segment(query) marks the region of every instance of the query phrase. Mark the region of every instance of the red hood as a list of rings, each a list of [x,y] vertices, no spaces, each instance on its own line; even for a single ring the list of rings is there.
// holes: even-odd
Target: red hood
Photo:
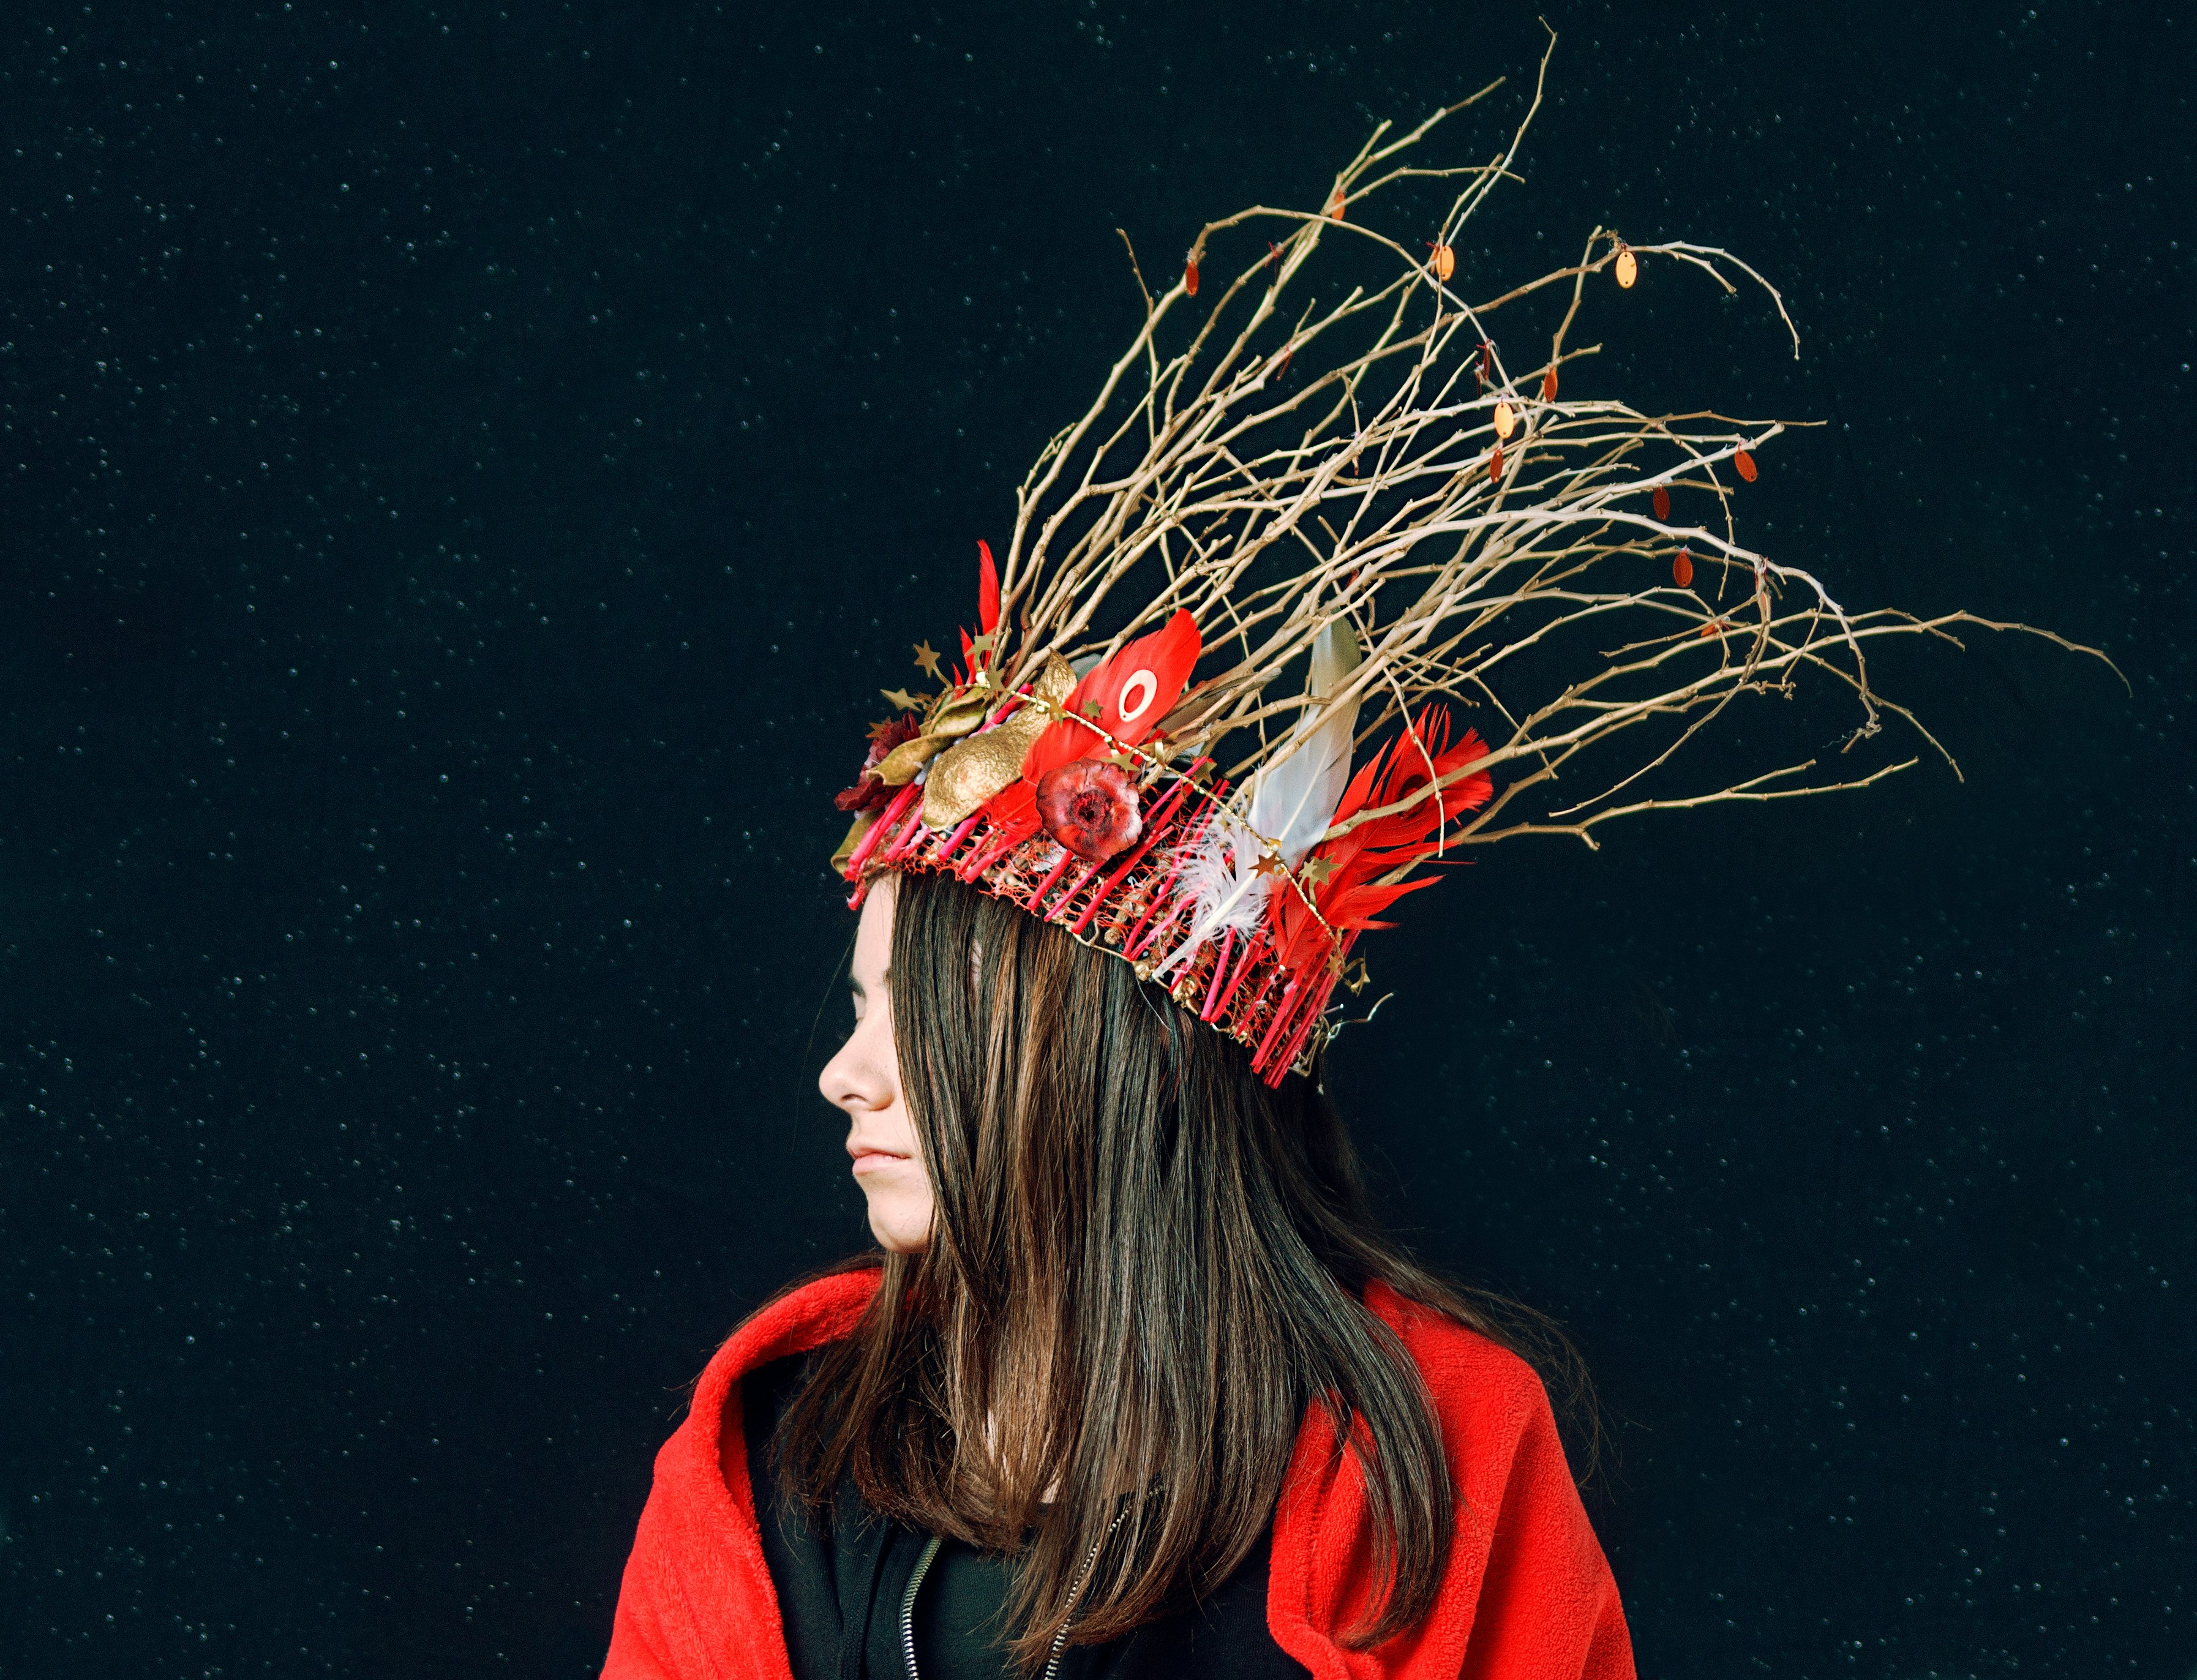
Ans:
[[[1458,1493],[1456,1531],[1438,1603],[1419,1627],[1367,1652],[1346,1649],[1336,1638],[1365,1608],[1373,1567],[1363,1486],[1354,1460],[1333,1454],[1334,1434],[1318,1407],[1307,1413],[1278,1505],[1272,1534],[1267,1623],[1278,1644],[1320,1680],[1628,1680],[1634,1671],[1626,1629],[1610,1572],[1577,1498],[1541,1382],[1521,1359],[1473,1332],[1375,1283],[1367,1304],[1396,1330],[1433,1393]],[[604,1680],[791,1680],[774,1590],[764,1564],[747,1472],[737,1379],[765,1364],[850,1335],[874,1294],[880,1274],[871,1269],[828,1277],[779,1298],[743,1324],[709,1362],[687,1416],[662,1449],[623,1583]]]

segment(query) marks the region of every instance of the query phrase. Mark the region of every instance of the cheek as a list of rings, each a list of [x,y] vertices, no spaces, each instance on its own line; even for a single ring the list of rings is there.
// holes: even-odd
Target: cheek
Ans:
[[[878,1092],[890,1099],[874,1116],[872,1129],[893,1147],[914,1151],[917,1147],[913,1125],[901,1085],[895,1043],[889,1022],[872,1029],[866,1023],[862,1049],[870,1077]]]
[[[881,1171],[863,1173],[861,1183],[867,1202],[869,1224],[877,1240],[890,1250],[917,1253],[927,1247],[933,1221],[933,1197],[921,1164],[910,1161]]]
[[[877,1133],[879,1140],[889,1147],[908,1155],[918,1167],[919,1173],[922,1152],[919,1138],[905,1104],[896,1092],[892,1105],[874,1116],[870,1129]]]

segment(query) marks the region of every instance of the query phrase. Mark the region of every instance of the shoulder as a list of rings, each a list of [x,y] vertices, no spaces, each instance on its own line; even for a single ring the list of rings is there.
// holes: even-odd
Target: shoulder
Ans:
[[[1268,1620],[1283,1648],[1316,1673],[1391,1677],[1535,1674],[1556,1680],[1629,1680],[1632,1671],[1614,1585],[1570,1475],[1545,1387],[1526,1360],[1454,1318],[1375,1282],[1365,1291],[1365,1306],[1392,1330],[1423,1381],[1434,1409],[1454,1493],[1455,1523],[1435,1601],[1422,1625],[1362,1657],[1343,1648],[1342,1631],[1359,1623],[1378,1594],[1383,1576],[1377,1526],[1357,1453],[1341,1452],[1323,1407],[1310,1408],[1275,1515]]]
[[[1586,1680],[1632,1680],[1629,1637],[1609,1568],[1582,1505],[1545,1387],[1528,1362],[1464,1324],[1376,1285],[1367,1303],[1393,1326],[1419,1369],[1433,1398],[1457,1495],[1457,1521],[1437,1617],[1474,1654],[1469,1672],[1576,1676]],[[1458,1674],[1465,1648],[1461,1646],[1425,1672]]]
[[[1425,1382],[1446,1437],[1469,1442],[1475,1457],[1514,1447],[1522,1438],[1545,1428],[1554,1437],[1554,1416],[1542,1379],[1525,1359],[1476,1330],[1434,1308],[1409,1300],[1377,1281],[1368,1287],[1365,1304],[1395,1332]]]

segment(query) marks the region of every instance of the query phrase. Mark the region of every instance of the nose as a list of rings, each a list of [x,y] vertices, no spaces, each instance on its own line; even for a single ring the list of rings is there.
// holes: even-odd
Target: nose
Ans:
[[[891,1082],[883,1078],[873,1055],[864,1041],[866,1034],[859,1027],[819,1074],[819,1090],[827,1102],[852,1116],[888,1107],[891,1100]]]

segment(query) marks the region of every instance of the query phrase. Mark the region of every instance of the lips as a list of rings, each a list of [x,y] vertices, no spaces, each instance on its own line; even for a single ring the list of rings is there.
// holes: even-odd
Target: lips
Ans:
[[[864,1139],[849,1139],[846,1146],[852,1161],[852,1171],[857,1173],[883,1170],[909,1159],[906,1154],[884,1149]]]

